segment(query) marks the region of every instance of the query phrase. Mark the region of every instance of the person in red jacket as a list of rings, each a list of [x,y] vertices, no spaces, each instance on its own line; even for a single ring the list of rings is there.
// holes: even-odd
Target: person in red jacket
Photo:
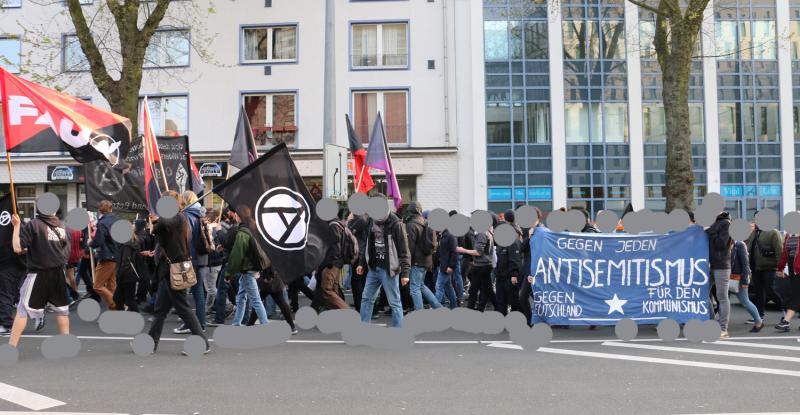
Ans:
[[[800,235],[796,234],[788,234],[783,245],[783,250],[779,261],[777,265],[776,276],[780,278],[789,278],[789,287],[786,306],[787,306],[785,315],[775,327],[776,330],[783,332],[789,332],[791,327],[791,322],[793,318],[800,310]],[[788,266],[788,274],[783,271]]]

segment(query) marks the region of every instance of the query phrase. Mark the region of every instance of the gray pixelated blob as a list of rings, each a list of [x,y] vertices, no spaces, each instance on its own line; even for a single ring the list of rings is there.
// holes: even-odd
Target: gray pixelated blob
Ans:
[[[120,244],[124,244],[130,241],[132,237],[133,233],[133,225],[128,220],[121,219],[114,222],[111,227],[110,232],[112,239],[116,242]]]
[[[431,332],[439,332],[447,330],[452,327],[452,311],[446,307],[441,307],[434,310],[430,313],[431,318]]]
[[[707,342],[717,342],[720,338],[721,332],[721,328],[719,324],[716,320],[707,320],[702,322],[701,335],[702,341]]]
[[[459,213],[450,217],[447,229],[448,229],[450,233],[457,237],[463,236],[469,232],[470,225],[470,221],[468,217]]]
[[[553,333],[552,329],[548,324],[544,323],[539,323],[534,325],[531,329],[531,333],[534,341],[538,344],[537,348],[546,345],[551,341],[553,337]]]
[[[479,210],[472,213],[470,220],[471,226],[476,232],[481,233],[487,232],[493,224],[493,219],[491,215],[488,211]]]
[[[52,193],[48,192],[43,194],[36,199],[36,210],[45,215],[55,215],[58,211],[60,207],[60,202],[59,197]]]
[[[640,225],[640,233],[655,232],[655,228],[656,214],[649,209],[645,208],[638,212],[638,218]]]
[[[12,366],[17,363],[19,357],[19,353],[17,349],[8,344],[0,345],[0,367],[7,367]]]
[[[796,211],[788,212],[785,214],[783,223],[785,231],[791,234],[796,234],[800,233],[800,212]]]
[[[184,341],[183,350],[190,358],[198,358],[202,356],[205,352],[206,348],[206,344],[205,340],[201,337],[197,335],[191,335]]]
[[[386,197],[374,196],[369,199],[367,209],[367,213],[372,219],[377,221],[384,220],[389,214],[389,207]]]
[[[444,231],[447,227],[449,223],[449,213],[443,209],[438,208],[431,211],[428,216],[428,225],[431,229],[435,231],[440,232]]]
[[[499,334],[506,329],[506,317],[498,311],[493,310],[483,312],[483,334],[494,335]],[[522,321],[523,325],[525,319],[523,314]],[[512,325],[516,323],[509,320]]]
[[[706,207],[714,211],[716,215],[723,211],[725,204],[725,198],[718,193],[712,192],[705,195],[702,202],[702,206]]]
[[[101,330],[107,334],[114,334],[135,335],[139,333],[144,329],[145,323],[144,319],[141,314],[127,311],[105,311],[100,317],[98,322]]]
[[[642,213],[633,211],[625,214],[622,220],[623,224],[624,231],[629,234],[637,234],[643,232],[643,228]]]
[[[695,213],[695,220],[697,225],[704,226],[711,226],[715,221],[721,210],[714,209],[713,207],[709,207],[705,205],[701,205]]]
[[[158,201],[156,205],[156,211],[159,217],[168,219],[174,217],[178,214],[179,210],[179,205],[177,200],[170,196],[162,196]]]
[[[620,319],[615,326],[615,333],[618,339],[625,341],[629,341],[635,339],[638,333],[638,326],[632,319],[628,318]]]
[[[777,212],[771,209],[767,208],[759,211],[755,217],[755,222],[759,229],[767,231],[779,228],[778,227],[778,222],[779,218]]]
[[[355,310],[349,309],[335,309],[322,312],[318,317],[316,326],[322,334],[330,334],[344,331],[343,329],[347,327],[352,326],[351,322],[356,321],[360,321],[360,315]]]
[[[132,349],[135,355],[143,357],[148,356],[153,353],[155,347],[155,343],[153,339],[148,333],[142,333],[135,336],[131,344]]]
[[[668,220],[669,216],[664,212],[653,212],[651,217],[653,226],[652,227],[655,232],[660,235],[664,235],[670,232],[672,229],[669,219]]]
[[[561,232],[565,231],[568,227],[568,220],[566,216],[566,213],[559,210],[556,210],[549,213],[546,218],[546,225],[551,231],[556,232]]]
[[[677,339],[680,334],[680,326],[675,320],[671,319],[665,319],[660,322],[657,326],[657,332],[660,339],[664,341],[673,341]]]
[[[273,346],[285,343],[291,335],[291,329],[285,321],[279,320],[274,320],[266,324],[250,326],[219,326],[214,333],[214,341],[216,345],[222,348],[227,348],[241,350],[247,350]]]
[[[403,328],[387,327],[383,327],[377,326],[377,330],[375,334],[370,337],[368,345],[374,348],[390,351],[397,351],[408,350],[412,348],[414,344],[414,336],[407,330]]]
[[[619,221],[619,217],[614,211],[606,210],[601,210],[596,216],[595,222],[599,230],[604,233],[613,233],[616,229],[618,225]]]
[[[570,232],[580,232],[584,227],[586,223],[586,217],[581,211],[575,210],[570,210],[565,213],[566,225],[566,230]]]
[[[403,327],[407,329],[412,335],[418,335],[426,333],[437,332],[450,329],[449,314],[446,315],[433,309],[420,309],[412,312],[403,318]]]
[[[47,359],[54,359],[74,357],[80,352],[81,344],[77,336],[69,334],[71,335],[61,335],[48,338],[42,343],[41,350],[42,355]]]
[[[514,329],[510,333],[510,338],[512,342],[521,346],[526,351],[535,351],[540,347],[545,346],[552,338],[552,330],[546,324],[540,323],[531,328],[526,327]],[[536,326],[542,326],[537,328]]]
[[[358,216],[366,214],[369,204],[369,198],[366,194],[362,193],[354,193],[348,200],[348,208],[353,214]]]
[[[744,241],[749,237],[752,232],[752,228],[750,223],[746,219],[738,218],[733,220],[729,228],[730,237],[736,241]]]
[[[515,213],[515,220],[517,225],[523,228],[528,228],[532,227],[536,225],[540,219],[536,210],[533,206],[525,205],[518,207]]]
[[[100,305],[97,301],[89,298],[80,301],[77,308],[77,312],[80,319],[86,322],[91,322],[96,320],[100,315],[101,310]]]
[[[370,337],[375,334],[372,330],[375,326],[367,323],[363,323],[359,321],[356,325],[347,328],[341,332],[341,338],[348,346],[364,346],[368,345]]]
[[[452,329],[472,334],[480,334],[484,328],[481,320],[483,319],[482,313],[472,309],[461,307],[451,311],[452,324],[451,325]]]
[[[700,320],[693,319],[684,324],[683,331],[684,336],[689,342],[694,343],[700,343],[703,339],[703,324]]]
[[[675,209],[669,213],[667,217],[667,220],[670,230],[678,232],[681,232],[687,229],[690,223],[690,218],[688,214],[685,210],[681,209]]]
[[[517,331],[521,329],[528,330],[528,325],[525,316],[521,312],[517,311],[513,311],[505,316],[504,320],[504,324],[505,328],[508,332],[512,332]]]
[[[65,219],[65,225],[69,228],[78,230],[87,228],[89,223],[89,215],[86,209],[80,208],[77,208],[70,210]]]
[[[312,307],[304,306],[299,309],[295,314],[295,322],[298,328],[305,330],[309,330],[314,328],[317,324],[318,320],[318,316],[316,311]]]
[[[328,221],[332,220],[338,217],[339,207],[337,202],[329,198],[324,198],[316,203],[316,212],[318,217],[324,221]]]
[[[498,246],[503,247],[507,247],[513,244],[518,237],[518,235],[514,227],[507,223],[503,223],[498,225],[494,232],[494,236],[495,242]]]

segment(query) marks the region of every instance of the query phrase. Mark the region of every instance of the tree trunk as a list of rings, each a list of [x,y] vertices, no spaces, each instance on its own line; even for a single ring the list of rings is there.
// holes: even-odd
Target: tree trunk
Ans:
[[[105,96],[109,103],[112,112],[125,117],[131,121],[131,137],[136,137],[138,134],[138,108],[139,104],[138,87],[133,88],[127,88],[129,89],[133,89],[133,92],[122,92],[111,97]]]

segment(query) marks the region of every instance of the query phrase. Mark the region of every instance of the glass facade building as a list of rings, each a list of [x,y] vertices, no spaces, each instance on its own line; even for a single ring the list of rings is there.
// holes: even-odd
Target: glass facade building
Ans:
[[[535,204],[547,210],[561,207],[581,206],[595,214],[602,209],[621,213],[629,202],[637,209],[664,210],[666,133],[659,67],[653,45],[656,15],[624,0],[484,0],[488,182],[488,206],[495,210],[514,207],[522,203]],[[696,201],[709,191],[725,195],[732,216],[752,218],[757,210],[771,207],[782,214],[796,208],[800,191],[793,178],[800,173],[800,0],[717,0],[710,6],[697,45],[691,71],[689,100]],[[553,98],[554,94],[563,94],[563,100]]]

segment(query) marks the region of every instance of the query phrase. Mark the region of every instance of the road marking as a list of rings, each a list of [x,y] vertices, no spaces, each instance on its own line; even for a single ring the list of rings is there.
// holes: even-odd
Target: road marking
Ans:
[[[771,349],[781,350],[800,351],[800,347],[792,346],[778,345],[758,343],[744,342],[717,341],[714,344],[729,346],[746,347],[756,348]]]
[[[800,371],[793,371],[787,370],[755,367],[694,361],[636,356],[617,354],[592,352],[573,350],[541,347],[536,351],[540,352],[565,355],[630,361],[694,367],[746,372],[795,377],[800,377]]]
[[[519,350],[523,350],[523,347],[519,345],[506,343],[491,343],[486,345],[489,347],[500,348],[506,349]]]
[[[9,411],[0,411],[0,415],[127,415],[129,414],[111,413],[99,413],[77,412],[31,412]]]
[[[42,410],[64,405],[65,403],[27,390],[0,382],[0,399],[7,401],[34,411]]]
[[[678,347],[673,347],[625,343],[616,341],[614,342],[606,342],[601,345],[605,346],[618,347],[637,349],[695,354],[736,357],[757,359],[783,361],[788,362],[800,362],[800,358],[771,355],[734,352],[729,352],[717,350],[697,349]]]

